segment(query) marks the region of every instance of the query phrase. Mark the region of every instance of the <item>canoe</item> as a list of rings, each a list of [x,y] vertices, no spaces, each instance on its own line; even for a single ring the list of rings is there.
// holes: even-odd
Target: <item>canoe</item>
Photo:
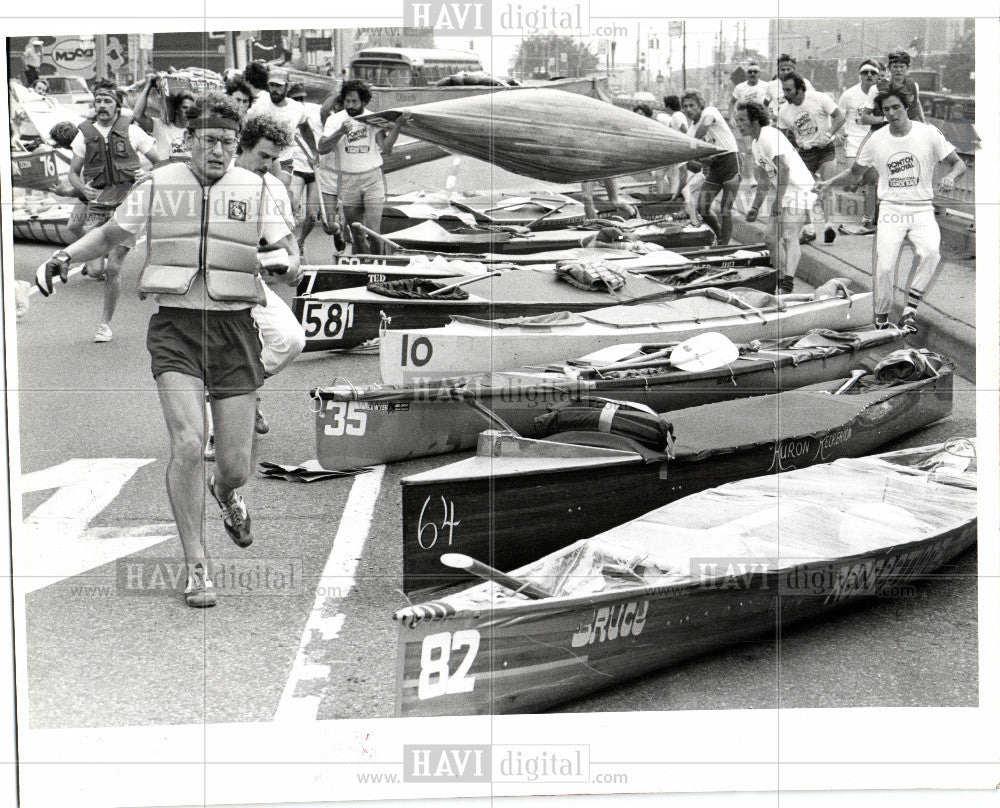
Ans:
[[[635,241],[651,243],[670,249],[706,246],[713,244],[714,234],[708,226],[669,222],[657,223],[628,222],[619,232],[615,228],[599,229],[563,229],[516,234],[500,228],[471,227],[466,225],[446,228],[436,221],[427,220],[392,233],[390,239],[398,246],[408,250],[448,253],[487,251],[506,255],[525,254],[589,246],[596,241],[616,241],[623,237]]]
[[[623,287],[614,291],[577,288],[564,281],[552,267],[542,265],[531,267],[484,267],[485,275],[397,281],[313,294],[294,301],[293,310],[299,312],[309,350],[350,348],[376,338],[385,327],[408,328],[429,328],[445,326],[455,315],[482,318],[532,316],[561,311],[587,311],[596,307],[645,300],[675,298],[693,289],[740,287],[762,290],[774,289],[777,281],[776,270],[770,267],[720,269],[697,267],[678,267],[656,279],[615,267],[613,277],[620,278]],[[611,264],[603,264],[604,271],[611,270]],[[443,291],[462,283],[451,292]],[[442,296],[431,297],[439,290]]]
[[[525,266],[553,266],[559,261],[572,259],[586,262],[611,261],[616,267],[642,271],[653,276],[683,268],[710,267],[721,269],[770,265],[770,252],[763,243],[710,248],[698,248],[680,251],[668,250],[654,246],[643,246],[638,250],[609,247],[553,251],[517,256],[486,254],[445,255],[434,253],[410,252],[387,255],[337,255],[331,265],[304,265],[302,279],[297,287],[296,296],[300,296],[388,281],[419,277],[437,279],[463,275],[484,274],[494,264]]]
[[[80,236],[71,229],[70,217],[75,204],[55,204],[32,213],[26,208],[15,206],[12,213],[13,237],[17,240],[31,241],[63,245],[70,244]]]
[[[870,453],[890,441],[946,416],[952,409],[952,369],[935,357],[939,370],[928,370],[928,377],[904,383],[880,382],[870,373],[845,394],[830,395],[844,384],[843,379],[770,395],[721,402],[655,414],[599,401],[566,408],[544,417],[557,433],[539,441],[496,430],[481,433],[476,456],[402,479],[404,583],[405,591],[445,585],[455,580],[443,575],[437,559],[443,551],[462,552],[507,571],[578,539],[600,532],[683,496],[730,481]],[[579,424],[610,424],[611,433]],[[649,439],[659,437],[662,449]]]
[[[368,466],[473,448],[481,431],[497,424],[491,413],[523,437],[539,437],[534,420],[552,407],[584,396],[628,400],[660,412],[750,396],[771,394],[846,376],[856,367],[875,363],[903,345],[903,332],[893,329],[852,332],[824,332],[740,345],[738,360],[711,370],[688,371],[670,365],[669,358],[650,361],[644,366],[636,362],[619,370],[598,370],[580,365],[563,365],[547,371],[527,371],[487,374],[460,379],[400,386],[338,384],[312,391],[316,416],[316,455],[322,467],[334,470]]]
[[[705,158],[721,152],[715,146],[680,133],[655,121],[592,98],[549,89],[523,89],[431,103],[408,108],[409,118],[400,131],[452,151],[489,162],[517,174],[551,182],[573,182],[632,174],[672,164]],[[394,109],[362,115],[359,120],[390,129],[404,110]]]
[[[512,587],[527,583],[534,598],[492,580],[427,603],[418,603],[396,611],[398,666],[397,712],[402,716],[522,713],[540,711],[695,656],[761,636],[773,638],[776,627],[821,617],[837,608],[873,597],[886,598],[934,580],[936,571],[974,544],[977,537],[977,471],[974,440],[960,439],[940,445],[835,462],[714,487],[662,507],[590,539],[581,540],[512,572]]]
[[[388,329],[381,338],[380,369],[383,383],[399,385],[414,380],[436,379],[550,364],[575,356],[581,356],[609,346],[624,343],[661,344],[680,341],[707,331],[719,331],[734,342],[779,338],[791,334],[803,334],[816,327],[837,330],[868,327],[874,319],[872,297],[870,292],[847,294],[842,289],[835,298],[798,295],[769,296],[763,293],[717,290],[696,291],[677,300],[630,306],[614,306],[582,313],[565,312],[540,317],[485,321],[460,318],[439,329]]]
[[[537,231],[561,229],[582,224],[584,220],[584,207],[578,200],[550,192],[525,194],[444,193],[427,193],[422,191],[387,198],[383,211],[380,232],[385,236],[426,220],[436,221],[445,228],[474,226],[477,222],[511,226],[530,226]]]

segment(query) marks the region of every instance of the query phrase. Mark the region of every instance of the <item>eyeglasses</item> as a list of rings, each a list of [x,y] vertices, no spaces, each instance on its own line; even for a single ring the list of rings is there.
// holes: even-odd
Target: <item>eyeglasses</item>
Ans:
[[[747,71],[747,75],[759,75],[759,71],[754,70],[752,71]]]
[[[879,71],[873,70],[862,70],[864,71],[859,71],[860,75],[867,75],[874,76],[878,75]]]
[[[194,139],[198,141],[201,146],[210,151],[214,149],[217,145],[221,145],[224,150],[232,150],[236,148],[238,142],[237,138],[233,137],[220,138],[214,135],[202,134],[195,134]]]

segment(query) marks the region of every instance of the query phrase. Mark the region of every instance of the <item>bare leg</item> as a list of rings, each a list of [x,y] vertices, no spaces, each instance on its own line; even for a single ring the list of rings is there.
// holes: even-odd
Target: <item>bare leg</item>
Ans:
[[[728,245],[731,239],[733,225],[732,218],[732,210],[735,199],[739,189],[739,179],[733,179],[723,184],[722,189],[722,195],[720,201],[720,235],[718,241],[720,245]]]
[[[698,196],[697,209],[699,215],[705,224],[711,228],[715,235],[718,242],[721,243],[722,235],[722,225],[712,210],[712,204],[717,195],[722,191],[722,186],[712,183],[706,181],[702,186]]]
[[[115,312],[121,291],[121,272],[124,261],[128,253],[128,247],[116,247],[107,257],[103,307],[103,318],[101,322],[110,324]]]
[[[170,443],[170,459],[167,470],[166,481],[168,495],[189,569],[198,563],[207,564],[203,530],[205,491],[202,475],[202,450],[204,438],[204,387],[201,379],[177,372],[169,371],[156,378],[161,405],[166,422]]]
[[[235,490],[246,484],[251,472],[253,434],[256,409],[256,392],[243,395],[210,400],[215,430],[216,454],[215,489],[221,501],[227,501]]]

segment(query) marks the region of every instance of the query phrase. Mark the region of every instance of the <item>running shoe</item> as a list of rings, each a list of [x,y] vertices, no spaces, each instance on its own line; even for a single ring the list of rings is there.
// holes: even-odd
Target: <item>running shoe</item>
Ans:
[[[800,244],[807,244],[815,241],[817,237],[815,232],[803,232],[800,236],[799,240]]]
[[[901,329],[912,333],[916,333],[918,329],[916,325],[915,317],[916,313],[915,309],[907,307],[902,314],[898,326]]]
[[[876,329],[887,329],[891,327],[889,322],[889,318],[888,314],[881,314],[883,315],[876,314],[875,319],[875,325]]]
[[[96,343],[106,343],[112,341],[113,337],[113,333],[108,323],[101,323],[96,330],[93,341]]]
[[[794,278],[790,276],[783,276],[779,282],[778,287],[778,294],[789,294],[793,292],[794,286]]]
[[[213,584],[204,565],[199,562],[189,570],[185,598],[187,605],[196,608],[203,608],[215,606],[217,602],[217,595]]]
[[[837,234],[836,230],[831,226],[826,226],[824,233],[824,241],[826,244],[830,244],[834,242],[836,238]]]
[[[262,435],[269,433],[269,425],[262,411],[261,406],[260,397],[257,398],[255,417],[254,429],[257,434]]]
[[[249,547],[253,541],[253,536],[251,530],[251,520],[246,506],[242,497],[234,491],[226,504],[216,495],[214,473],[208,480],[208,490],[219,505],[222,515],[224,526],[231,539],[241,548]]]

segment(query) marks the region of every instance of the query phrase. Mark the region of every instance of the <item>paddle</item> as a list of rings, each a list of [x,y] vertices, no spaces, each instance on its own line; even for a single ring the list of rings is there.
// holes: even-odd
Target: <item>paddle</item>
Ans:
[[[856,369],[851,372],[851,377],[836,390],[831,395],[839,395],[847,391],[854,386],[863,376],[867,375],[868,371],[863,369]]]
[[[711,370],[731,364],[739,358],[739,348],[723,334],[716,332],[706,332],[690,338],[677,345],[670,354],[670,362],[676,368],[690,372]]]
[[[525,227],[529,230],[533,227],[541,222],[548,217],[566,207],[570,202],[568,201],[560,205],[547,211],[540,216],[528,223]]]
[[[379,233],[368,228],[360,222],[354,222],[350,224],[352,228],[374,238],[389,247],[394,251],[404,251],[400,245]]]
[[[434,297],[448,293],[467,284],[487,278],[497,276],[503,273],[499,270],[495,270],[490,272],[468,277],[460,281],[433,291],[427,294],[430,297]]]
[[[440,561],[446,566],[464,571],[488,581],[494,581],[516,592],[522,593],[529,598],[537,600],[553,597],[553,593],[547,591],[529,582],[518,579],[499,570],[463,554],[457,553],[446,553],[440,556]]]

